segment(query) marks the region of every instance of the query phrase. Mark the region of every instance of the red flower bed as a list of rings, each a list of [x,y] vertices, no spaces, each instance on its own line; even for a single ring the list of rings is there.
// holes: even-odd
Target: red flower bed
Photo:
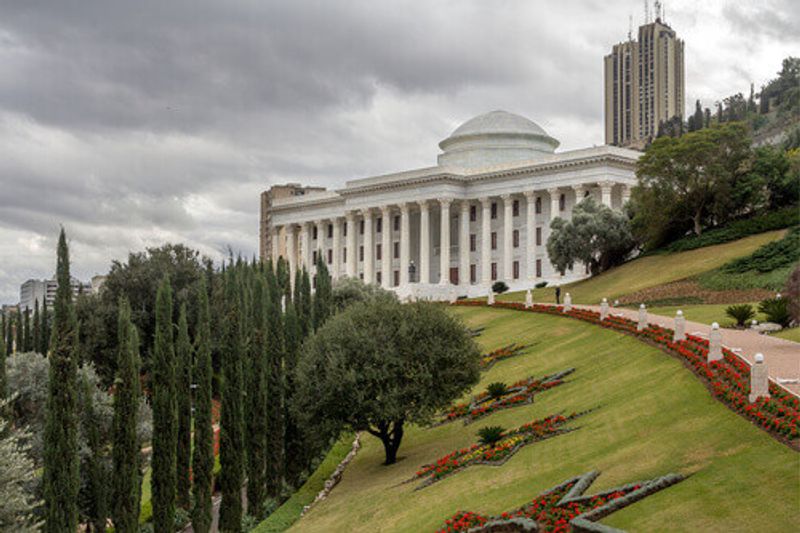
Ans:
[[[521,354],[521,352],[530,346],[511,344],[506,346],[502,347],[482,356],[480,366],[485,370],[492,366],[495,362]]]
[[[798,448],[797,440],[800,436],[800,400],[771,382],[769,387],[771,398],[760,398],[754,403],[749,403],[750,381],[750,365],[730,351],[723,348],[723,360],[707,363],[708,341],[688,334],[686,340],[673,342],[673,330],[650,324],[644,331],[637,331],[637,322],[623,317],[609,316],[601,322],[598,312],[575,308],[565,313],[560,305],[535,305],[529,309],[518,303],[496,302],[495,307],[550,314],[558,316],[567,316],[648,340],[684,360],[694,369],[695,373],[709,385],[714,396],[730,408],[740,413],[773,435],[793,441],[793,447]],[[470,301],[453,304],[469,306],[486,306],[483,302]]]

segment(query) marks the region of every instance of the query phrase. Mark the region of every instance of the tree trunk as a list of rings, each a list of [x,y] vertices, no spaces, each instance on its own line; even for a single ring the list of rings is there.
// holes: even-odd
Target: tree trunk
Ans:
[[[694,228],[694,232],[697,236],[701,235],[702,231],[701,220],[701,212],[699,211],[694,215],[693,220]]]
[[[369,428],[368,432],[380,439],[383,443],[385,454],[385,465],[390,465],[396,463],[398,450],[404,433],[403,427],[404,423],[404,419],[403,418],[390,422],[379,422],[377,430]]]

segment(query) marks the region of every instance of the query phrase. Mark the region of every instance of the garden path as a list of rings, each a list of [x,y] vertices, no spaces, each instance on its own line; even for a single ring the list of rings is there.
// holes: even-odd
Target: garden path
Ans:
[[[770,378],[777,382],[781,380],[800,380],[800,343],[772,336],[761,334],[751,330],[742,330],[721,328],[723,346],[733,351],[752,364],[756,353],[762,353],[768,368]],[[707,339],[710,331],[710,325],[686,320],[686,334],[693,334]],[[674,325],[674,317],[669,317],[648,313],[648,322],[672,329]],[[623,316],[634,321],[638,321],[638,310],[615,307],[610,307],[609,313]],[[800,382],[796,383],[780,383],[783,387],[795,395],[800,396]],[[572,307],[592,310],[596,312],[600,311],[600,306],[578,305]]]

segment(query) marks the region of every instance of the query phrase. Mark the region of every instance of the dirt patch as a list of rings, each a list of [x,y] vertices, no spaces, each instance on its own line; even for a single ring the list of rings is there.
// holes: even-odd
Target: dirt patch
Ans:
[[[759,301],[773,296],[774,292],[764,289],[757,289],[714,291],[701,287],[698,282],[690,280],[682,280],[652,287],[631,293],[619,298],[621,304],[637,304],[644,303],[650,305],[722,304],[727,304],[752,301]]]

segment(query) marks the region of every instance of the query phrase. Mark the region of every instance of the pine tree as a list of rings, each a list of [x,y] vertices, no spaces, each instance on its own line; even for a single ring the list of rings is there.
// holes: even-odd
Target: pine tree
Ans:
[[[33,341],[31,324],[30,315],[30,309],[26,309],[24,313],[24,318],[23,341],[23,352],[28,352],[33,350]]]
[[[269,300],[269,307],[267,311],[268,355],[267,390],[268,394],[267,407],[268,420],[267,447],[267,492],[270,497],[279,498],[283,488],[285,467],[284,456],[285,435],[284,418],[285,409],[284,398],[284,364],[285,350],[283,326],[283,322],[280,310],[282,296],[278,286],[276,277],[268,273],[267,277]]]
[[[41,333],[40,322],[40,318],[38,298],[35,301],[33,317],[32,328],[32,341],[31,350],[38,353],[41,345],[40,338]]]
[[[709,108],[705,108],[704,113],[704,126],[705,128],[709,128],[711,124],[711,112]]]
[[[79,475],[78,442],[77,340],[78,336],[76,319],[72,302],[68,248],[65,233],[62,227],[58,244],[57,278],[58,286],[56,295],[49,370],[47,416],[44,434],[44,460],[43,489],[45,505],[45,521],[43,530],[48,533],[75,532],[78,521],[78,509],[77,500],[80,482]]]
[[[121,533],[136,533],[139,529],[141,474],[139,468],[139,458],[141,449],[137,434],[136,422],[141,393],[139,380],[140,368],[138,337],[135,327],[131,321],[131,310],[127,299],[122,298],[119,303],[118,324],[118,353],[115,386],[114,402],[112,461],[113,471],[111,491],[112,498],[111,513],[115,531]]]
[[[41,354],[46,356],[49,348],[50,334],[50,318],[48,312],[46,297],[42,304],[41,324],[40,325],[41,329],[40,338],[41,346],[37,349]]]
[[[195,396],[194,441],[192,464],[194,506],[192,510],[192,527],[196,533],[209,533],[212,517],[212,492],[214,459],[213,450],[214,433],[212,415],[212,375],[210,317],[209,302],[205,281],[201,279],[198,301],[198,321],[196,330],[195,347],[196,354],[194,376],[197,386]]]
[[[258,275],[253,288],[253,341],[249,346],[249,359],[251,363],[248,382],[247,407],[247,458],[248,462],[247,477],[247,491],[248,513],[258,518],[263,517],[266,495],[266,450],[268,426],[267,415],[268,398],[267,393],[267,320],[266,313],[269,307],[269,295],[265,293],[266,286],[263,275]]]
[[[313,300],[313,328],[315,332],[326,321],[330,314],[332,306],[332,287],[330,275],[320,253],[316,267],[316,289]]]
[[[704,127],[704,114],[699,100],[696,100],[696,107],[695,112],[693,116],[693,125],[694,129],[689,131],[693,131],[701,129]]]
[[[105,468],[104,449],[101,433],[94,404],[94,389],[88,379],[81,379],[83,388],[82,425],[89,450],[87,470],[88,470],[87,483],[88,507],[87,516],[94,532],[105,532],[108,514],[107,507],[107,483],[108,473]]]
[[[191,487],[190,474],[191,446],[191,388],[192,378],[191,374],[193,353],[189,336],[186,305],[182,304],[180,308],[176,344],[176,358],[177,362],[176,383],[177,409],[176,485],[176,501],[179,506],[189,509],[190,501],[190,491]]]
[[[175,361],[173,339],[172,306],[172,292],[169,279],[165,276],[158,290],[155,309],[156,323],[153,356],[153,434],[152,479],[151,483],[152,489],[153,521],[155,531],[171,531],[174,526],[176,479],[176,451],[177,431],[175,387]]]
[[[225,296],[224,339],[222,359],[222,391],[220,447],[220,484],[222,495],[219,526],[222,532],[241,532],[242,508],[241,490],[243,485],[244,467],[244,454],[242,379],[242,326],[238,306],[239,302],[238,285],[235,277],[238,270],[230,266],[225,283]]]

